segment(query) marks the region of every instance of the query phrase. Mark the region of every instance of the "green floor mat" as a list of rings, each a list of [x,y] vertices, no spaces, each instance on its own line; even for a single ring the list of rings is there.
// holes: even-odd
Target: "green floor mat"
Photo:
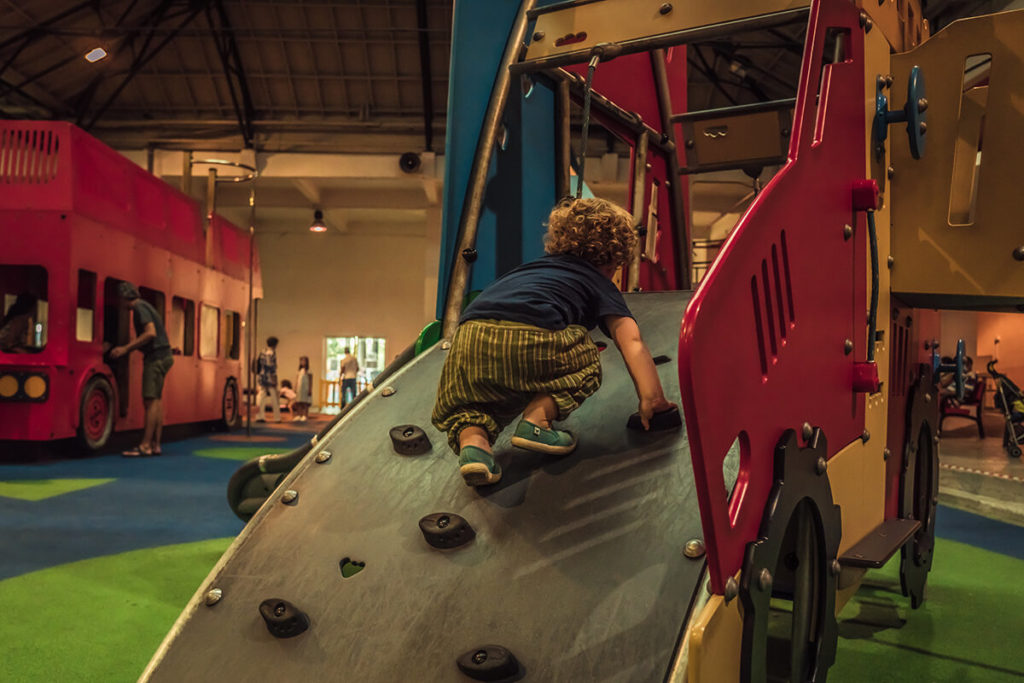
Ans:
[[[78,479],[69,479],[24,480],[20,481],[0,481],[0,497],[5,497],[31,501],[38,501],[43,500],[71,492],[78,491],[116,481],[114,478]]]
[[[199,449],[194,451],[194,455],[202,457],[246,461],[264,455],[282,452],[267,446],[226,446],[222,447]]]
[[[185,605],[232,540],[225,538],[149,549],[81,561],[0,581],[0,604],[4,605],[5,618],[0,621],[0,680],[21,682],[128,683],[136,680]]]
[[[1024,660],[1015,642],[1020,630],[1020,615],[1024,613],[1024,586],[1014,580],[1024,572],[1024,561],[952,541],[937,539],[933,568],[929,577],[925,604],[913,611],[899,589],[898,556],[881,570],[869,572],[861,589],[839,615],[839,656],[828,677],[829,683],[892,683],[910,681],[917,683],[998,683],[1024,680]]]

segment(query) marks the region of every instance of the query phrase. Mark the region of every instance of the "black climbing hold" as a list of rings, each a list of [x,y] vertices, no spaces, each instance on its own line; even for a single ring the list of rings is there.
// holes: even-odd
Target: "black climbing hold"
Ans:
[[[653,361],[655,365],[663,364],[668,362],[672,359],[668,356],[664,355],[653,356]]]
[[[462,256],[467,263],[471,263],[475,262],[478,256],[477,250],[473,248],[467,248],[462,250]]]
[[[484,645],[467,652],[458,657],[457,662],[458,667],[463,674],[475,680],[482,681],[498,681],[515,676],[519,671],[519,665],[513,654],[507,649],[498,645]]]
[[[452,513],[435,513],[423,517],[419,522],[419,526],[428,544],[436,548],[447,549],[458,547],[472,541],[475,537],[475,531],[462,516]]]
[[[682,425],[682,420],[679,412],[677,408],[673,407],[668,409],[654,414],[649,422],[651,431],[657,431],[673,429]],[[639,411],[631,415],[626,426],[630,429],[643,431],[644,430]]]
[[[289,638],[299,635],[308,629],[310,625],[309,617],[303,612],[285,600],[274,598],[262,601],[258,610],[266,623],[268,629],[272,635],[278,638]]]
[[[419,455],[431,451],[431,443],[423,430],[419,427],[415,425],[399,425],[390,429],[390,437],[393,443],[394,450],[398,453],[404,455]]]

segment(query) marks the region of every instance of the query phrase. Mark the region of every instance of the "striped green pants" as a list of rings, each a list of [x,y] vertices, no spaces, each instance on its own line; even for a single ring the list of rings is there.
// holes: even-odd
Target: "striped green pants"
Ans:
[[[475,425],[486,429],[490,442],[494,443],[503,429],[516,418],[537,394],[549,394],[558,406],[558,420],[564,419],[601,386],[601,369],[599,351],[585,328],[579,326],[553,331],[515,322],[488,320],[471,320],[460,325],[455,334],[441,374],[432,420],[435,427],[447,433],[451,447],[457,454],[459,434],[466,426]]]

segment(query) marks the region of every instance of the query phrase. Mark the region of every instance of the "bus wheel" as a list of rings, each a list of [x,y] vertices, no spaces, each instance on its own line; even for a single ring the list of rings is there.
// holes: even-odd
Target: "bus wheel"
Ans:
[[[746,683],[773,681],[824,683],[836,655],[838,632],[834,609],[839,567],[837,555],[841,532],[840,509],[833,501],[827,470],[827,442],[820,429],[816,428],[806,446],[801,447],[793,430],[788,430],[777,446],[774,466],[776,482],[766,508],[758,539],[748,545],[738,592],[744,610],[740,680]]]
[[[229,431],[237,427],[239,422],[239,393],[237,381],[233,378],[228,378],[225,384],[222,399],[222,414],[221,423],[223,428]]]
[[[115,408],[115,402],[113,390],[109,382],[103,376],[95,376],[88,382],[82,394],[80,408],[79,441],[88,449],[94,451],[98,450],[104,446],[112,433]]]

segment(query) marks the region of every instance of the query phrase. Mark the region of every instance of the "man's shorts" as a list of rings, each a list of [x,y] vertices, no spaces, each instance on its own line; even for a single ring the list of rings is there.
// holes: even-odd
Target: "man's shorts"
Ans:
[[[144,399],[157,399],[161,398],[165,378],[174,361],[172,355],[150,360],[144,360],[143,364],[142,385],[142,394]]]

